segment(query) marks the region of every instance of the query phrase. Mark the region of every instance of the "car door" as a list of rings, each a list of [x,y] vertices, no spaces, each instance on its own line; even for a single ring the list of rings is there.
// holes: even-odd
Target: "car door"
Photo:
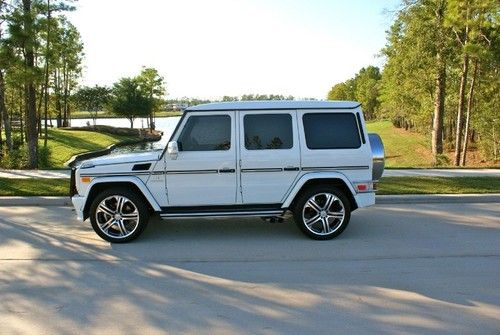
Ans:
[[[299,174],[300,166],[300,156],[296,120],[296,110],[288,111],[240,111],[239,115],[241,175],[241,182],[242,200],[244,204],[279,204],[287,191]]]
[[[236,165],[236,139],[235,128],[236,120],[233,112],[189,112],[183,119],[180,126],[173,139],[177,141],[179,150],[176,160],[166,154],[166,183],[169,206],[235,205],[236,201],[237,182]]]

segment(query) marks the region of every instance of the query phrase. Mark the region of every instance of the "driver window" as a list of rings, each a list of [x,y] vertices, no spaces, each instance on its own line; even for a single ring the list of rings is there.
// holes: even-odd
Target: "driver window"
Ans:
[[[231,146],[231,119],[229,115],[215,115],[197,116],[190,116],[187,121],[178,139],[179,151],[202,151],[225,150],[229,150]]]

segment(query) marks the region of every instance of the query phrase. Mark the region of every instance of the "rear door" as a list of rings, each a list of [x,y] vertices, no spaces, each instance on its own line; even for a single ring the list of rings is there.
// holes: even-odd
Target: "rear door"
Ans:
[[[299,174],[300,162],[299,141],[297,131],[296,110],[283,111],[239,111],[240,156],[241,186],[242,200],[244,204],[279,204],[290,186]]]

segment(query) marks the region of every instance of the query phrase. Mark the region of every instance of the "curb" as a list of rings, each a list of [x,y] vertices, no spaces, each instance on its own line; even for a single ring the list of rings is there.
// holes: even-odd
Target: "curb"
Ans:
[[[427,195],[423,194],[391,195],[376,195],[376,204],[409,204],[442,203],[495,203],[500,202],[500,193],[493,193],[491,194],[431,194]]]
[[[421,204],[444,203],[500,203],[500,193],[496,193],[492,194],[456,194],[424,195],[378,195],[376,198],[376,204]],[[69,197],[53,196],[12,196],[10,197],[0,197],[0,206],[73,206]]]

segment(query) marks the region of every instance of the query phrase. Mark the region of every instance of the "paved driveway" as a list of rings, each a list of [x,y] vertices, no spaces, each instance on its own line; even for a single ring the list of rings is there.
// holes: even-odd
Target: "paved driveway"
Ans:
[[[355,212],[347,231],[337,240],[318,242],[303,237],[291,222],[268,224],[257,219],[191,220],[174,222],[154,220],[140,239],[130,245],[111,245],[99,239],[87,224],[78,223],[69,207],[0,207],[0,334],[160,334],[164,333],[197,334],[500,334],[500,204],[419,204],[415,205],[380,205]]]

